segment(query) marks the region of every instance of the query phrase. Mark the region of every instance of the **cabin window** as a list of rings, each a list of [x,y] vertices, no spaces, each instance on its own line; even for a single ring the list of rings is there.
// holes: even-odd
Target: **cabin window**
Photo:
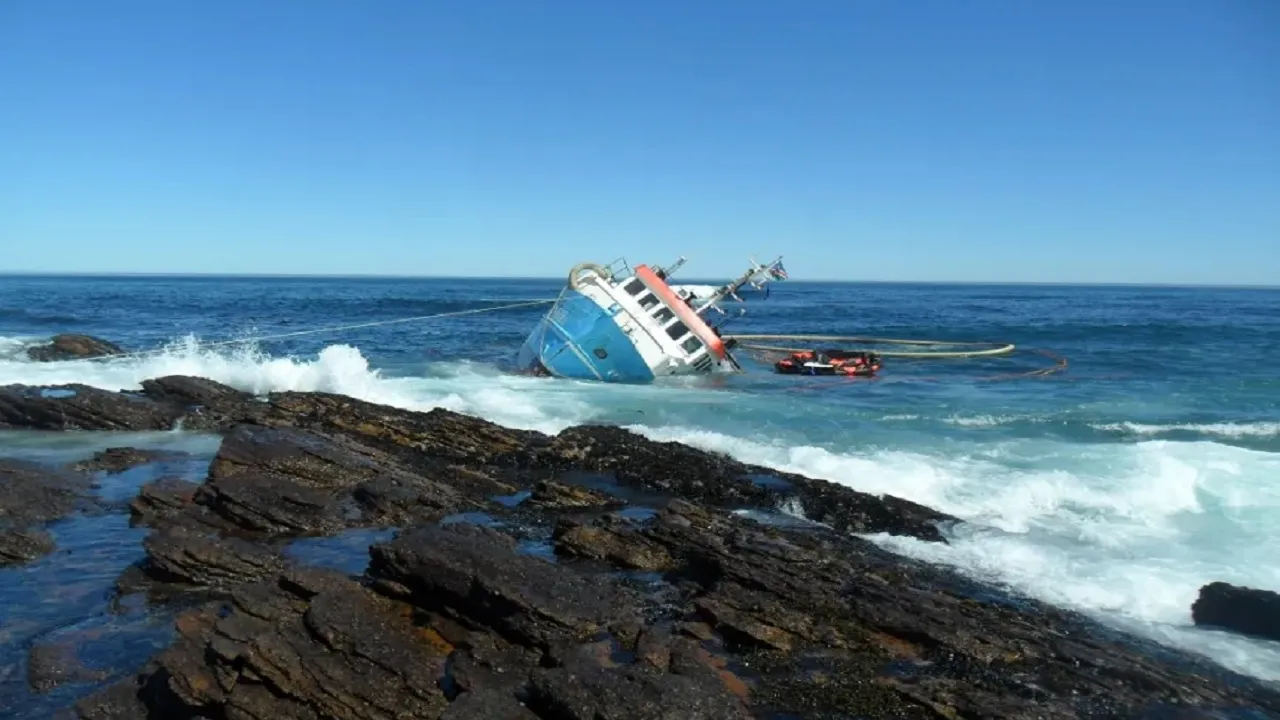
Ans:
[[[663,306],[653,314],[654,318],[661,324],[665,323],[674,317],[674,312],[665,306]]]
[[[687,326],[681,321],[678,320],[666,329],[668,335],[674,340],[678,339],[685,335],[688,331]]]
[[[683,349],[690,354],[696,353],[703,345],[698,337],[691,335],[682,344]]]
[[[648,309],[659,303],[657,298],[651,294],[649,294],[639,299],[639,303],[643,309]]]
[[[645,288],[644,282],[637,278],[633,278],[622,287],[629,294],[633,296],[639,295]]]

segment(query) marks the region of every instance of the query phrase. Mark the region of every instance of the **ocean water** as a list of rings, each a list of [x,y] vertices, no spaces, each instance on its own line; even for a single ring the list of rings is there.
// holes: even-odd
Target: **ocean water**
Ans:
[[[278,341],[211,346],[211,342],[442,313],[555,296],[557,280],[0,277],[0,384],[83,383],[109,389],[136,388],[143,379],[171,374],[202,375],[249,391],[322,390],[413,409],[443,407],[518,427],[554,432],[576,423],[607,422],[871,492],[896,494],[967,519],[944,546],[886,537],[872,538],[902,554],[946,564],[1175,647],[1202,653],[1241,673],[1280,681],[1280,645],[1192,627],[1189,610],[1200,586],[1215,579],[1280,591],[1280,290],[1033,286],[777,283],[768,299],[753,299],[725,333],[818,333],[948,340],[1002,340],[1019,345],[1012,358],[914,361],[889,359],[877,380],[782,377],[748,358],[744,375],[628,387],[515,376],[509,363],[543,307],[297,336]],[[88,332],[136,349],[162,348],[147,357],[76,363],[28,363],[21,349],[58,332]],[[88,534],[106,580],[139,555],[136,532],[101,518],[64,522],[59,539]],[[0,433],[0,454],[63,459],[128,440]],[[55,634],[89,623],[107,599],[74,595],[64,611],[23,616],[25,638]],[[0,598],[29,592],[55,558],[31,569],[0,571]],[[214,452],[216,439],[163,432],[145,441]],[[1045,376],[1025,374],[1056,362],[1036,349],[1068,359],[1067,370]],[[135,478],[117,491],[126,494],[144,478]]]

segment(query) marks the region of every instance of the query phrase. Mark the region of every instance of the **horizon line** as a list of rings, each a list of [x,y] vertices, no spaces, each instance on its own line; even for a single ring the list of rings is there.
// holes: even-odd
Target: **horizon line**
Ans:
[[[265,272],[134,272],[38,271],[8,270],[0,272],[0,277],[93,278],[248,279],[410,280],[550,281],[563,280],[563,276],[479,275],[388,274],[362,273],[287,273]],[[1235,289],[1272,290],[1280,289],[1280,284],[1237,284],[1202,282],[1141,282],[1006,280],[896,280],[874,279],[798,278],[789,278],[783,282],[798,284],[829,283],[879,285],[965,285],[1010,286],[1106,287]],[[716,284],[724,279],[688,278],[686,282]]]

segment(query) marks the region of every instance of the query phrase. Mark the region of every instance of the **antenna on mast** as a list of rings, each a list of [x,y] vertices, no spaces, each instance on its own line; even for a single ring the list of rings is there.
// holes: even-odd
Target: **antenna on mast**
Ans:
[[[751,267],[736,279],[717,289],[702,305],[695,309],[696,313],[700,314],[708,309],[714,309],[724,315],[724,311],[717,304],[728,296],[740,302],[744,302],[737,294],[737,290],[749,283],[754,289],[761,289],[770,281],[776,279],[780,280],[789,277],[781,264],[781,255],[775,260],[767,266],[760,265],[753,257],[749,258]]]

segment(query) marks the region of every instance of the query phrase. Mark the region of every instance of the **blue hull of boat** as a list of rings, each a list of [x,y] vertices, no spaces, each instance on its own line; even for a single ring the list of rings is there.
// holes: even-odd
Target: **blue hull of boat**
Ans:
[[[629,338],[618,326],[611,315],[589,298],[574,290],[566,289],[524,342],[517,357],[517,363],[522,370],[529,372],[544,372],[556,377],[619,383],[647,383],[655,379],[652,372]]]

